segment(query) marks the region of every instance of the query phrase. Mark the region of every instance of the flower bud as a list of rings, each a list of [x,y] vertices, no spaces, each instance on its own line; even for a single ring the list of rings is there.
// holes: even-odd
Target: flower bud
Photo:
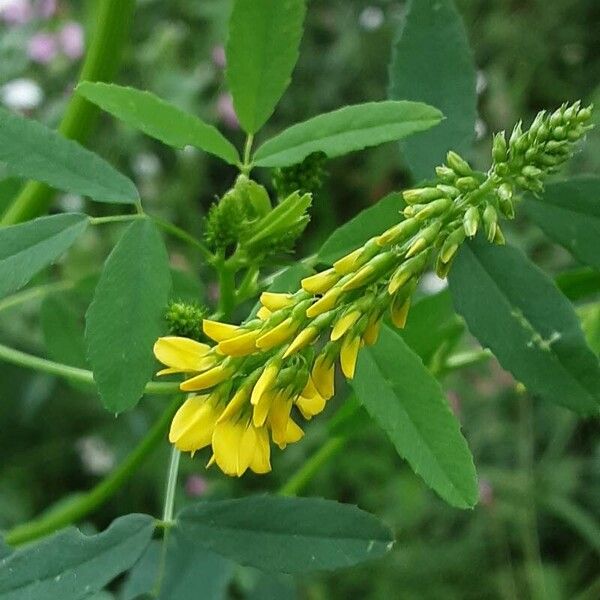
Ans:
[[[438,178],[443,182],[447,184],[452,184],[456,179],[456,173],[450,168],[444,165],[436,167],[435,171]]]
[[[492,242],[496,236],[497,224],[497,212],[491,204],[488,204],[485,209],[483,215],[483,221],[488,240],[488,241]]]
[[[479,182],[473,177],[460,177],[456,182],[456,186],[460,191],[464,193],[475,190],[479,187]]]
[[[452,205],[452,201],[447,198],[441,198],[428,204],[423,208],[415,215],[415,219],[419,221],[423,221],[433,217],[439,216],[444,214]]]
[[[427,188],[420,188],[403,191],[403,198],[408,205],[420,203],[426,203],[439,198],[443,197],[443,193],[439,189],[432,187]]]
[[[466,177],[472,175],[472,170],[468,163],[454,151],[450,151],[447,155],[447,159],[446,161],[448,165],[454,172],[460,176]]]
[[[480,216],[477,207],[472,206],[467,209],[465,213],[463,223],[466,236],[471,238],[475,236],[477,232],[479,224]]]
[[[508,156],[507,148],[507,144],[504,131],[498,133],[494,136],[492,152],[493,160],[498,163],[506,161]]]

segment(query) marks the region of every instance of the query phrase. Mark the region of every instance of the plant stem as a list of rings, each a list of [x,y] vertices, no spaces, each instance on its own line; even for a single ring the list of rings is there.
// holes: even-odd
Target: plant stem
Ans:
[[[123,48],[128,37],[136,2],[132,0],[99,0],[97,10],[94,16],[95,30],[86,55],[85,61],[79,76],[79,81],[111,81],[121,62]],[[0,223],[4,225],[15,224],[42,215],[48,210],[54,195],[53,189],[39,182],[29,182],[8,208]],[[66,137],[84,143],[93,129],[99,109],[81,96],[74,94],[70,100],[58,131]]]
[[[172,446],[167,482],[166,486],[165,499],[162,519],[165,524],[172,522],[173,518],[176,487],[181,453],[175,446]]]
[[[184,230],[167,221],[152,215],[152,220],[160,227],[168,233],[200,251],[207,260],[212,261],[214,257],[211,251],[199,240]]]
[[[13,348],[0,344],[0,359],[12,364],[22,367],[35,370],[84,384],[94,387],[96,386],[92,372],[87,370],[52,361],[19,351]],[[144,393],[149,395],[164,394],[172,394],[178,392],[180,383],[176,382],[149,382],[145,388]]]
[[[136,212],[136,214],[124,215],[119,215],[100,217],[91,217],[89,221],[91,225],[99,225],[120,222],[126,222],[138,219],[144,216]]]
[[[252,134],[248,134],[244,147],[243,158],[243,162],[240,166],[240,171],[244,174],[248,176],[252,168],[251,157],[252,148],[254,137]]]
[[[6,533],[5,542],[11,546],[17,546],[50,534],[57,530],[80,520],[93,512],[117,492],[143,462],[154,448],[163,440],[172,418],[180,404],[179,396],[172,401],[146,435],[117,468],[95,487],[77,500],[47,515],[16,527]]]
[[[70,290],[75,286],[75,282],[71,281],[61,281],[63,282],[58,282],[40,285],[30,288],[7,297],[0,301],[0,312],[11,308],[31,300],[41,299],[52,293]]]
[[[305,462],[295,474],[280,488],[278,494],[286,496],[294,496],[300,493],[308,484],[312,480],[319,470],[341,451],[349,440],[350,435],[345,435],[331,438]]]
[[[233,268],[225,262],[221,262],[217,267],[219,275],[219,292],[218,313],[225,319],[230,318],[232,312],[235,307],[236,292],[235,279],[235,269]]]

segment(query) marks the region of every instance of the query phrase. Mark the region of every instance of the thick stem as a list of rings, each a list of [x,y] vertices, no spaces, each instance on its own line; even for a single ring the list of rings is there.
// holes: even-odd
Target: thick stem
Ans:
[[[135,7],[135,0],[98,0],[98,7],[94,19],[95,29],[78,81],[108,81],[112,80],[121,62],[122,51],[128,37]],[[0,222],[3,225],[10,225],[31,219],[43,214],[48,210],[54,195],[54,190],[38,182],[29,182],[9,207]],[[70,100],[58,131],[66,137],[84,143],[93,129],[99,109],[75,93]]]
[[[77,500],[43,517],[18,526],[8,532],[4,539],[11,546],[17,546],[48,535],[57,530],[80,520],[93,512],[117,492],[126,482],[144,461],[150,453],[164,438],[172,418],[180,404],[180,397],[173,400],[147,434],[116,469],[95,487]]]
[[[167,524],[173,521],[175,495],[181,452],[174,446],[172,446],[171,455],[167,480],[163,513],[163,522]]]
[[[219,277],[219,296],[218,311],[222,318],[226,320],[230,318],[231,314],[235,307],[236,294],[235,275],[235,269],[226,262],[222,262],[218,267]]]

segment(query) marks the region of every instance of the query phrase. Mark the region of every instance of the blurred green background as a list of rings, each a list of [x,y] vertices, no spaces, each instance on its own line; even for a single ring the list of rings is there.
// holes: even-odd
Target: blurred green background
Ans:
[[[428,491],[399,458],[382,433],[365,418],[346,449],[320,471],[304,493],[352,502],[383,517],[398,533],[397,549],[383,561],[330,575],[317,575],[299,581],[298,598],[433,599],[527,598],[592,600],[600,597],[600,446],[597,426],[518,391],[513,380],[493,360],[444,379],[449,398],[462,423],[480,474],[481,503],[470,513],[452,509]],[[160,412],[165,399],[151,398],[117,419],[105,412],[95,396],[53,378],[0,364],[0,530],[27,520],[57,502],[92,486],[128,453]],[[471,159],[477,166],[486,167],[492,131],[511,127],[521,117],[527,122],[537,110],[553,107],[568,99],[600,100],[600,3],[596,0],[459,0],[478,70],[479,117]],[[386,98],[390,49],[406,8],[404,1],[311,0],[295,79],[262,136],[267,136],[292,123],[345,104]],[[117,82],[150,90],[215,123],[240,145],[242,141],[224,81],[224,44],[229,5],[227,0],[139,0],[131,40]],[[53,126],[58,122],[77,76],[84,40],[92,33],[94,1],[0,0],[0,102]],[[103,115],[89,145],[136,181],[149,212],[165,217],[199,236],[209,204],[232,184],[236,172],[196,151],[175,152]],[[10,308],[0,301],[0,343],[83,367],[83,317],[102,261],[121,230],[117,227],[91,231],[66,258],[32,285],[64,280],[63,290]],[[392,190],[411,184],[398,147],[387,145],[330,162],[328,181],[314,203],[311,223],[299,246],[298,257],[315,250],[333,229]],[[330,436],[327,415],[310,424],[303,442],[275,456],[273,474],[233,482],[214,470],[204,470],[206,455],[183,459],[178,505],[199,497],[221,497],[276,489]],[[165,443],[135,476],[86,526],[100,529],[118,515],[130,512],[160,513],[169,449]],[[188,250],[170,242],[176,297],[214,299],[215,287],[210,274]],[[523,248],[552,274],[577,266],[565,251],[549,244],[534,226],[521,218],[508,231],[509,240]],[[570,167],[575,172],[597,172],[600,166],[600,134],[596,129]],[[600,351],[600,308],[589,296],[584,307],[589,341]],[[61,196],[55,209],[105,211],[71,196]],[[243,570],[231,593],[240,598],[256,577],[253,572]],[[4,180],[0,184],[0,212],[19,186]],[[439,292],[439,282],[431,277],[424,293]],[[286,584],[274,597],[295,597]],[[460,348],[472,348],[475,344],[464,334]],[[327,411],[332,415],[343,400],[343,393]],[[269,184],[269,173],[257,174]]]

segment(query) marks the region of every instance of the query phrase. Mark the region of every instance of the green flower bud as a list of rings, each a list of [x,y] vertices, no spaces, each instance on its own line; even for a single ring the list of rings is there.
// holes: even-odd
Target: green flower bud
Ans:
[[[508,155],[507,148],[507,144],[504,131],[498,133],[494,136],[493,141],[492,156],[494,161],[499,163],[507,161]]]
[[[485,209],[483,213],[483,221],[488,241],[492,242],[496,236],[498,216],[496,211],[494,207],[490,204],[488,204]]]
[[[453,170],[446,166],[442,165],[435,168],[436,175],[441,181],[448,184],[452,184],[456,179],[456,174]]]
[[[426,205],[420,210],[415,214],[415,218],[420,221],[428,219],[432,217],[441,215],[445,213],[452,205],[452,201],[447,198],[441,198]]]
[[[456,199],[460,195],[460,191],[456,187],[449,185],[442,184],[438,184],[436,187],[447,197],[451,199]]]
[[[477,232],[479,224],[480,216],[477,207],[472,206],[467,209],[465,213],[463,223],[464,229],[466,236],[471,238],[475,236]]]
[[[169,303],[165,316],[169,335],[190,338],[198,341],[203,338],[202,325],[203,319],[207,316],[208,312],[207,308],[197,303],[187,303],[183,301],[173,301],[172,299]]]
[[[439,255],[443,263],[448,263],[453,257],[465,238],[464,228],[460,227],[449,234],[441,248]]]
[[[524,167],[523,167],[522,171],[521,171],[524,176],[530,178],[535,178],[539,177],[542,173],[542,170],[534,166],[529,165]]]
[[[456,182],[456,187],[463,193],[475,190],[479,187],[479,182],[473,177],[460,177]]]
[[[465,177],[471,176],[473,172],[471,168],[467,162],[459,155],[453,151],[448,152],[446,161],[448,165],[457,175]]]
[[[439,198],[443,197],[444,194],[439,189],[431,187],[432,188],[420,188],[407,190],[403,192],[403,197],[406,203],[410,205],[421,203],[426,203]]]

